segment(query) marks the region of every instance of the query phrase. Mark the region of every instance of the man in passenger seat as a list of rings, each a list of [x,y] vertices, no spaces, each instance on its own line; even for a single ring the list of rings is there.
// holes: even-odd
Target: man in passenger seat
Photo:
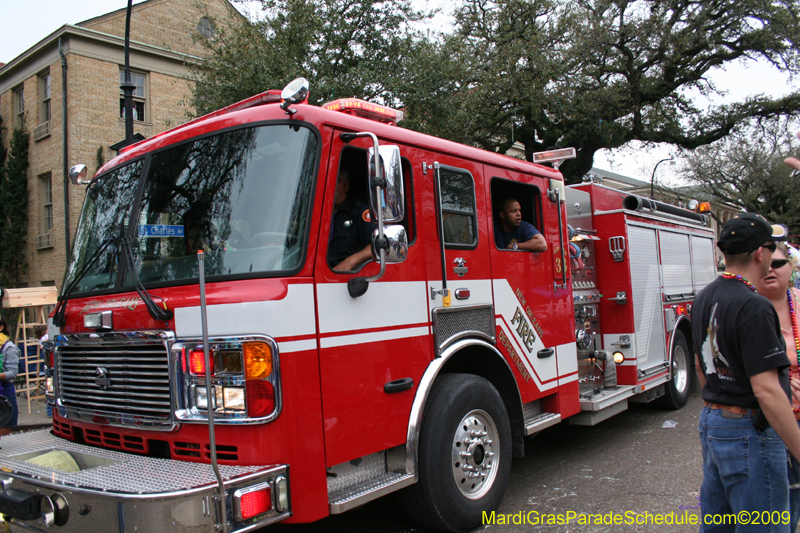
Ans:
[[[503,202],[503,208],[499,213],[499,219],[494,226],[494,234],[496,245],[499,249],[520,250],[535,252],[543,252],[547,250],[547,244],[542,234],[531,224],[522,220],[521,206],[519,202],[511,197]]]
[[[350,176],[348,170],[341,170],[337,182],[334,201],[334,213],[332,218],[328,252],[328,263],[334,271],[354,271],[360,264],[372,259],[371,244],[373,230],[378,226],[371,221],[367,204],[349,196],[348,192],[350,188]]]

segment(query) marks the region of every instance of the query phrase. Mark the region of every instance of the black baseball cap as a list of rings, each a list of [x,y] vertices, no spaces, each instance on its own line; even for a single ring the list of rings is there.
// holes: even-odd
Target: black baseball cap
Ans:
[[[726,222],[723,227],[717,245],[724,254],[733,255],[752,252],[762,246],[765,242],[786,240],[788,233],[781,225],[771,225],[763,216],[753,213],[741,213]]]

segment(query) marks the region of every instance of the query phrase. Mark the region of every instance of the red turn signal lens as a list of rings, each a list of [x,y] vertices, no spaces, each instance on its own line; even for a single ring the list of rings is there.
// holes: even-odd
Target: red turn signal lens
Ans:
[[[205,362],[204,351],[201,349],[190,350],[189,361],[190,372],[195,375],[205,375]],[[210,374],[214,375],[214,358],[213,351],[209,349],[210,370]]]
[[[268,485],[263,489],[245,493],[240,495],[240,505],[241,519],[244,520],[266,513],[271,509],[271,491]]]
[[[275,397],[272,383],[265,381],[248,381],[246,384],[247,409],[249,417],[262,417],[271,414],[275,408]]]

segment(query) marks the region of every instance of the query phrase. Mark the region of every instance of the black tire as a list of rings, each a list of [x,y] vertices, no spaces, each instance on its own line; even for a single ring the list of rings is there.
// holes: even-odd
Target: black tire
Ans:
[[[670,363],[671,375],[671,379],[666,384],[666,390],[665,395],[658,399],[658,406],[664,408],[677,410],[683,407],[686,403],[688,399],[691,380],[691,364],[690,353],[688,345],[682,332],[676,329],[674,335],[672,355]]]
[[[422,421],[419,444],[418,482],[402,491],[398,496],[403,509],[412,520],[422,526],[447,532],[464,532],[482,525],[482,512],[490,513],[499,507],[509,481],[512,451],[510,424],[505,406],[494,386],[484,378],[468,374],[446,374],[439,377],[429,393]]]

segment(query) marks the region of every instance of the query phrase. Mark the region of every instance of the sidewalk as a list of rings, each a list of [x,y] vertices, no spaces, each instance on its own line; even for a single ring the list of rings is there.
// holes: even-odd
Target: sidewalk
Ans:
[[[27,401],[24,396],[18,394],[17,399],[19,413],[18,418],[18,426],[41,424],[52,424],[52,419],[46,414],[46,404],[44,400],[35,400],[31,401],[31,414],[28,413],[28,408]]]

